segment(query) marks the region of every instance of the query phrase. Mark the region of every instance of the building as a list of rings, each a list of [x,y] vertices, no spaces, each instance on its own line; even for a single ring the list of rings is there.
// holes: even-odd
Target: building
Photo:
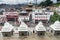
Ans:
[[[34,11],[30,14],[32,14],[32,20],[34,23],[38,23],[40,21],[45,22],[49,22],[50,18],[50,16],[51,16],[55,13],[53,11],[49,11],[41,9],[37,9],[33,10]]]
[[[53,16],[54,14],[54,12],[50,10],[46,10],[45,13],[47,15]]]
[[[51,33],[51,35],[58,36],[60,36],[60,22],[58,21],[55,22],[55,23],[50,26],[49,33]]]
[[[23,22],[22,21],[18,29],[19,33],[19,36],[28,36],[29,34],[28,26]]]
[[[7,21],[18,21],[18,12],[3,12],[3,15],[6,15]]]
[[[6,16],[4,15],[0,15],[0,24],[4,25],[3,24],[8,20],[6,20]]]
[[[18,19],[24,21],[29,21],[30,14],[26,11],[22,11],[19,13],[20,15]]]
[[[42,22],[40,22],[36,25],[35,30],[35,31],[38,36],[44,36],[46,31],[45,27],[44,27]]]
[[[24,10],[20,12],[19,11],[19,15],[26,15],[30,14],[26,11]]]
[[[26,8],[25,6],[25,10],[28,12],[31,12],[33,7],[33,4],[30,2],[27,6]]]
[[[4,37],[11,37],[13,34],[13,29],[14,27],[10,24],[7,22],[6,22],[3,27],[1,31],[2,31],[3,38]]]
[[[32,19],[34,23],[38,23],[39,21],[46,22],[50,20],[50,15],[45,14],[45,13],[40,10],[41,11],[36,11],[32,13]]]

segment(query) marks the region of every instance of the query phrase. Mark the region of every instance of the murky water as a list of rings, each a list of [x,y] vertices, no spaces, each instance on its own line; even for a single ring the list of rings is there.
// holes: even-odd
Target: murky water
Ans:
[[[60,37],[50,36],[52,35],[47,34],[43,37],[40,37],[35,34],[32,34],[26,37],[23,36],[21,37],[20,38],[18,34],[15,34],[11,37],[3,37],[1,33],[0,34],[0,40],[60,40]]]

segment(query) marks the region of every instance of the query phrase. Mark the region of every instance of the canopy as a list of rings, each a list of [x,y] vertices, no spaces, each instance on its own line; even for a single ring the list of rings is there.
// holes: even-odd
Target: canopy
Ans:
[[[39,22],[35,28],[36,31],[46,31],[45,27],[44,27],[42,22]]]
[[[19,12],[3,12],[4,15],[9,15],[13,16],[14,15],[15,16],[16,15],[17,17],[18,13]]]
[[[60,30],[60,22],[58,21],[56,21],[53,25],[49,26],[54,30]]]
[[[3,27],[2,30],[2,32],[11,32],[11,31],[14,27],[10,24],[7,22],[6,22]]]
[[[18,31],[28,31],[28,26],[23,22],[21,22],[20,27],[19,25]]]

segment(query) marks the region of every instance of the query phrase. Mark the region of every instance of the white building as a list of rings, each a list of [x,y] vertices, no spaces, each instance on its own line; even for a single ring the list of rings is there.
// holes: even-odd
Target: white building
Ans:
[[[54,12],[49,10],[50,11],[45,11],[45,15],[46,14],[51,16],[54,15]]]
[[[18,19],[22,20],[23,21],[29,21],[30,14],[26,11],[22,11],[21,10],[20,15]]]
[[[29,33],[28,26],[23,22],[22,21],[18,29],[19,33],[19,36],[28,36]]]
[[[14,27],[12,25],[7,22],[6,22],[3,27],[1,31],[3,36],[5,37],[9,37],[13,35],[13,31]]]
[[[39,21],[48,22],[50,20],[50,16],[54,14],[54,12],[50,11],[45,11],[37,9],[38,10],[36,10],[31,13],[32,15],[32,19],[34,23],[38,23]]]
[[[40,22],[36,25],[35,29],[35,33],[36,32],[38,36],[42,36],[45,35],[46,30],[45,27],[44,27],[42,22]]]
[[[51,33],[51,35],[58,36],[60,36],[60,22],[58,21],[55,22],[55,23],[50,26],[49,33]]]

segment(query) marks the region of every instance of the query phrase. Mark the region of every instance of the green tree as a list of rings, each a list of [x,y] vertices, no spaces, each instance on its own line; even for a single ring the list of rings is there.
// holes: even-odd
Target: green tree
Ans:
[[[42,2],[38,5],[41,6],[46,6],[44,7],[49,6],[50,6],[54,3],[50,0],[46,0],[45,2]]]
[[[58,19],[59,21],[60,16],[55,12],[53,16],[50,17],[50,21],[53,22],[57,21]]]
[[[46,0],[45,2],[45,6],[50,6],[54,3],[50,0]]]

